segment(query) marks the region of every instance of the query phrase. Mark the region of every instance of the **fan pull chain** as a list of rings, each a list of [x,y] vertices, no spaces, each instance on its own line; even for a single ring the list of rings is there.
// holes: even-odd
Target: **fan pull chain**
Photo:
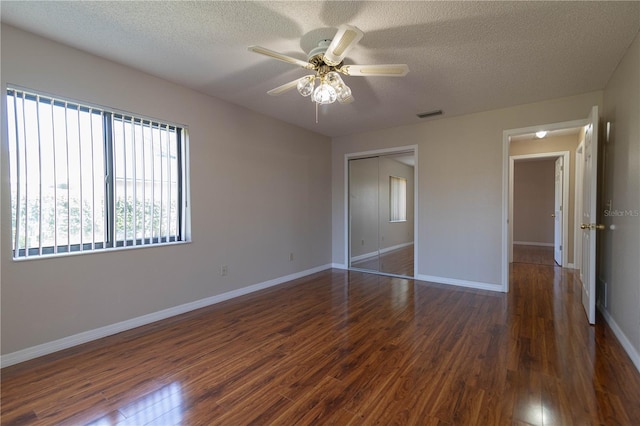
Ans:
[[[318,103],[316,102],[314,102],[315,104],[316,121],[316,124],[318,124]]]

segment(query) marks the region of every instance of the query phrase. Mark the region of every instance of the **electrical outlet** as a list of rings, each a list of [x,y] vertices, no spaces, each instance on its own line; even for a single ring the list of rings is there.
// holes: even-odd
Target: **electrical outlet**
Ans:
[[[289,257],[289,261],[293,261],[294,259],[294,254],[292,253],[290,253]]]
[[[228,267],[227,265],[224,265],[220,266],[220,275],[223,276],[227,276],[228,274]]]

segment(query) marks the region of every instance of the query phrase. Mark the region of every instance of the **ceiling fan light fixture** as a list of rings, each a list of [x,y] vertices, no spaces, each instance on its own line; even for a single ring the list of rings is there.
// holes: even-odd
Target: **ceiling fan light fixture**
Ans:
[[[333,39],[321,39],[316,47],[309,52],[307,62],[260,46],[250,46],[249,50],[256,53],[310,70],[314,71],[315,75],[308,75],[289,82],[268,91],[268,95],[277,96],[295,87],[301,96],[308,97],[315,104],[316,114],[316,124],[318,121],[318,106],[333,103],[337,101],[342,104],[347,104],[354,101],[352,91],[344,82],[341,75],[352,76],[376,76],[399,77],[406,75],[409,70],[406,64],[350,65],[344,65],[344,60],[347,54],[359,41],[364,35],[362,31],[354,26],[342,24]]]
[[[335,102],[337,98],[337,94],[335,89],[331,85],[327,83],[325,79],[323,78],[320,85],[314,90],[313,97],[314,102],[321,105],[328,104]]]
[[[297,84],[297,89],[300,94],[305,97],[310,95],[314,92],[315,80],[315,76],[311,75],[299,80]]]

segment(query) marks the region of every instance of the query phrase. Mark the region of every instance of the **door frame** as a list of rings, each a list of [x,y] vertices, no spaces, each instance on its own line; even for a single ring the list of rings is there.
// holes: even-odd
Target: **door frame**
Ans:
[[[577,228],[582,223],[583,211],[583,179],[584,157],[584,139],[577,145],[575,156],[575,194],[574,223]],[[583,279],[582,272],[582,232],[575,231],[574,236],[574,268],[578,270],[581,283]]]
[[[568,267],[568,250],[566,250],[568,241],[568,222],[569,190],[570,176],[569,172],[570,168],[570,151],[555,151],[542,153],[519,155],[514,155],[509,157],[509,211],[508,215],[509,251],[509,264],[513,259],[513,210],[514,188],[514,169],[515,163],[535,159],[539,160],[563,158],[563,167],[562,214],[562,248],[562,265]]]
[[[503,147],[502,206],[502,245],[501,256],[502,260],[501,271],[501,291],[505,292],[509,292],[509,268],[511,255],[510,246],[510,241],[511,235],[510,228],[510,206],[512,202],[512,196],[509,192],[509,179],[510,173],[509,148],[512,137],[544,130],[551,131],[587,126],[588,119],[577,120],[538,125],[522,128],[508,129],[503,131]]]
[[[414,234],[414,266],[413,277],[418,277],[418,266],[419,240],[418,236],[419,220],[419,195],[418,170],[419,166],[418,145],[404,146],[382,149],[348,153],[344,154],[344,222],[345,224],[343,237],[344,241],[344,264],[347,270],[351,270],[349,259],[350,255],[350,249],[349,245],[351,225],[349,218],[349,160],[374,156],[388,155],[413,152],[414,158]],[[371,271],[374,273],[385,275],[392,275],[383,273]]]

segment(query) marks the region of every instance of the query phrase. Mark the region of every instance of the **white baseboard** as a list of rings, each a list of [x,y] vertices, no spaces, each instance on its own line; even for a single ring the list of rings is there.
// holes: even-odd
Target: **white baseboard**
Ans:
[[[608,312],[608,311],[598,304],[598,309],[601,313],[609,326],[610,327],[621,344],[637,369],[640,373],[640,354],[638,351],[631,343],[624,333],[617,324],[613,318]]]
[[[504,291],[502,285],[472,281],[464,280],[419,274],[414,278],[417,280],[457,286],[477,289],[495,291],[500,292]]]
[[[378,251],[374,251],[376,252],[371,252],[356,256],[351,259],[353,261],[351,262],[363,260],[370,258],[372,258],[378,256]]]
[[[379,254],[383,254],[391,251],[403,248],[409,246],[413,245],[414,243],[412,240],[411,242],[405,243],[400,244],[381,249],[377,251],[367,253],[353,257],[351,260],[353,262],[362,260],[378,256]]]
[[[380,249],[380,254],[386,253],[392,251],[406,247],[413,245],[415,243],[412,241],[410,242],[404,243],[396,245],[382,249]]]
[[[513,244],[516,245],[526,245],[533,246],[550,247],[554,247],[554,243],[531,242],[523,241],[513,241]]]
[[[266,281],[221,294],[191,302],[120,322],[84,332],[7,354],[0,357],[0,367],[2,368],[42,356],[95,340],[168,318],[191,311],[274,286],[328,269],[333,268],[331,263],[285,276]]]
[[[348,270],[348,266],[344,264],[338,263],[332,263],[330,266],[335,269]]]

